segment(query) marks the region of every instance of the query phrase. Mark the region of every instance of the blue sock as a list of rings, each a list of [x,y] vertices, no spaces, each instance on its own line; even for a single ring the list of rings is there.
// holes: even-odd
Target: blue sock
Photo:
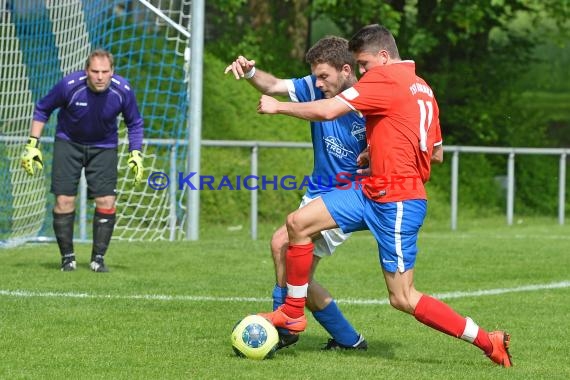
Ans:
[[[359,339],[359,335],[352,325],[348,321],[341,312],[334,300],[322,310],[314,312],[312,313],[315,318],[336,341],[338,343],[345,346],[352,346],[357,343]]]
[[[285,299],[287,294],[287,287],[281,287],[277,284],[275,284],[272,295],[273,301],[273,310],[276,310],[277,308],[285,303]]]
[[[285,303],[285,298],[287,294],[287,287],[281,287],[277,284],[275,284],[272,294],[273,302],[273,310],[276,310],[277,308]],[[282,328],[278,328],[279,333],[285,335],[291,333],[287,330]]]

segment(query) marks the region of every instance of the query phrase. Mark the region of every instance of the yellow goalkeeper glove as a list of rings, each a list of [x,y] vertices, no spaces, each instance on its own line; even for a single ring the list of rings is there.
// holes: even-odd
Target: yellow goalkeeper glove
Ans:
[[[21,164],[24,169],[30,176],[34,176],[34,163],[37,167],[39,171],[43,169],[43,160],[41,151],[39,149],[39,139],[35,137],[30,136],[26,145],[23,153],[21,157]]]
[[[129,153],[128,164],[135,177],[134,180],[134,184],[137,185],[142,181],[144,168],[143,167],[143,160],[141,152],[138,150],[133,150]]]

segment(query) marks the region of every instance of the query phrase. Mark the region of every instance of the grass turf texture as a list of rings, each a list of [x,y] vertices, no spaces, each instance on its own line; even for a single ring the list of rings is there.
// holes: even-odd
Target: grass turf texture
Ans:
[[[89,245],[77,245],[78,271],[71,273],[61,273],[56,244],[30,244],[18,248],[1,250],[2,272],[0,279],[0,378],[103,378],[126,379],[139,378],[254,379],[271,378],[294,379],[358,378],[475,379],[565,379],[570,377],[567,354],[570,350],[568,322],[570,288],[511,292],[494,295],[467,295],[446,299],[447,303],[488,330],[505,329],[512,334],[513,368],[506,370],[493,365],[477,348],[429,329],[385,303],[387,295],[377,263],[375,243],[368,232],[357,233],[330,259],[322,260],[317,277],[342,302],[338,304],[358,330],[364,334],[370,345],[368,352],[323,352],[318,349],[327,341],[327,335],[311,316],[308,328],[294,348],[279,351],[274,359],[258,362],[238,358],[233,354],[229,338],[233,325],[245,315],[271,309],[270,295],[274,280],[268,249],[269,231],[264,231],[257,242],[214,228],[198,242],[112,243],[107,262],[112,272],[97,275],[88,269]],[[528,222],[508,228],[501,219],[462,225],[462,231],[452,232],[428,226],[420,236],[416,278],[416,288],[431,295],[494,289],[513,289],[528,285],[540,285],[570,281],[570,227]],[[353,301],[376,300],[376,305]]]

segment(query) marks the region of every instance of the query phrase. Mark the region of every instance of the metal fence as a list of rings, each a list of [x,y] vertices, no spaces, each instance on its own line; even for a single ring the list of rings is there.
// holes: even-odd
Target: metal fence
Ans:
[[[539,148],[505,147],[452,146],[444,146],[444,154],[451,155],[451,205],[450,226],[451,230],[456,230],[458,223],[459,166],[460,154],[471,154],[475,153],[490,154],[500,154],[508,156],[506,186],[506,224],[513,225],[515,193],[515,155],[559,155],[558,198],[558,223],[562,226],[565,222],[566,163],[570,149],[562,148]],[[249,175],[258,176],[258,157],[260,149],[281,148],[312,149],[312,143],[256,141],[202,140],[202,147],[220,147],[249,148],[251,168]],[[258,234],[258,188],[251,190],[250,208],[251,238],[256,241]],[[164,144],[166,140],[149,140],[147,144]]]
[[[496,147],[456,146],[444,146],[444,152],[452,153],[451,172],[451,230],[457,229],[458,199],[459,157],[461,153],[473,153],[496,154],[508,155],[507,168],[507,186],[506,217],[508,225],[512,225],[514,214],[515,186],[515,155],[556,155],[560,156],[559,162],[558,191],[558,224],[563,225],[565,221],[565,203],[566,181],[566,162],[567,156],[570,152],[570,149],[556,148],[518,148]]]
[[[451,205],[450,226],[451,230],[456,230],[458,223],[458,208],[460,154],[499,154],[508,156],[506,172],[506,224],[513,225],[515,193],[515,159],[517,155],[552,155],[559,156],[558,195],[558,223],[562,226],[565,222],[565,204],[567,156],[570,152],[570,149],[560,148],[534,148],[500,147],[454,146],[444,146],[445,155],[451,155],[451,180],[450,199]],[[250,148],[250,175],[258,177],[259,155],[259,149],[283,148],[302,149],[312,149],[312,143],[287,142],[255,141],[203,140],[201,146],[209,147]],[[144,142],[149,146],[170,146],[171,156],[169,172],[176,173],[176,166],[177,147],[187,145],[186,141],[170,139],[149,139]],[[79,212],[80,240],[86,240],[87,207],[86,184],[83,178],[80,183],[79,206]],[[256,240],[258,235],[258,190],[256,186],[250,192],[251,238]],[[170,240],[175,240],[175,234],[176,224],[171,225]],[[53,139],[42,139],[42,143],[53,143]],[[0,140],[16,140],[13,138],[4,138],[0,135]],[[199,204],[193,206],[199,208]]]

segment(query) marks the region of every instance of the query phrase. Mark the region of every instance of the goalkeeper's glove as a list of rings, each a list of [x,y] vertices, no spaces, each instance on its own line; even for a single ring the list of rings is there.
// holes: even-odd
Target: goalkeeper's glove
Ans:
[[[135,177],[134,180],[134,184],[137,185],[142,181],[144,168],[143,167],[143,160],[141,152],[138,150],[133,150],[129,153],[128,164]]]
[[[34,175],[34,163],[37,167],[39,171],[43,169],[43,160],[41,151],[39,149],[39,139],[35,137],[30,136],[26,145],[23,153],[21,157],[21,164],[24,169],[30,176]]]

